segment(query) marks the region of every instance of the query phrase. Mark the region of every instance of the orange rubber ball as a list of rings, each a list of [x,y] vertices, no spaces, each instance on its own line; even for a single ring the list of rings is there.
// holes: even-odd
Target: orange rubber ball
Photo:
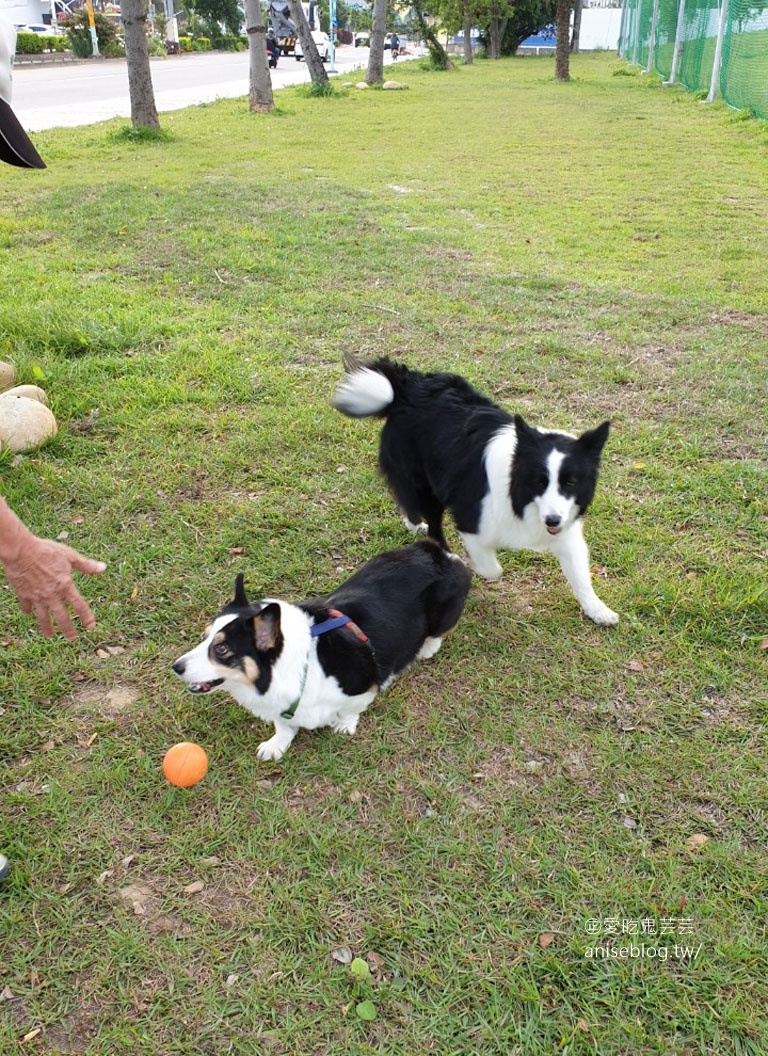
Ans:
[[[162,762],[162,768],[165,776],[170,783],[178,787],[187,788],[196,784],[205,776],[208,766],[207,754],[203,748],[192,742],[181,742],[171,747],[166,753]]]

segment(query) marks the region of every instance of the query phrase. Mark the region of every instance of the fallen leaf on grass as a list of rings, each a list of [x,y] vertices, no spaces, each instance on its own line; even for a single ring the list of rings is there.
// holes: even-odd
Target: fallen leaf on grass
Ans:
[[[637,660],[632,659],[626,662],[625,667],[627,670],[638,672],[644,670],[644,666],[642,662]]]
[[[184,888],[184,893],[188,895],[197,894],[204,890],[204,885],[203,881],[198,880],[190,884]]]
[[[376,1019],[376,1008],[372,1001],[366,1000],[358,1004],[355,1010],[357,1015],[361,1020],[370,1022]]]
[[[350,964],[350,974],[355,978],[361,980],[366,980],[370,979],[371,973],[369,965],[364,959],[357,957],[352,960]]]
[[[538,942],[541,948],[548,948],[552,943],[555,937],[555,932],[542,932],[538,937]]]
[[[704,834],[698,833],[690,836],[687,841],[687,846],[689,850],[694,850],[702,848],[709,838]]]
[[[32,1040],[38,1036],[42,1032],[42,1028],[36,1028],[29,1032],[20,1039],[20,1044],[23,1044]]]
[[[342,964],[351,964],[353,957],[352,951],[347,947],[341,947],[332,951],[331,955],[334,960]]]

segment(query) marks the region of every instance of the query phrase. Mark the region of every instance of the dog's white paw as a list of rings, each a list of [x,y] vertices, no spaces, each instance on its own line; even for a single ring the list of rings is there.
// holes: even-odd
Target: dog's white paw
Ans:
[[[276,761],[282,758],[285,752],[285,748],[281,739],[277,736],[273,736],[272,738],[259,744],[257,751],[257,758],[262,761]]]
[[[479,562],[471,559],[470,564],[476,574],[489,581],[498,581],[503,576],[503,570],[500,564],[494,560]]]
[[[424,660],[429,659],[434,656],[441,646],[442,638],[427,637],[417,655],[417,659]]]
[[[406,529],[410,532],[416,534],[426,534],[428,529],[425,522],[414,523],[405,515],[403,519]]]
[[[619,622],[619,615],[599,600],[595,603],[584,609],[585,614],[597,624],[603,626],[616,626]]]
[[[332,731],[350,736],[354,735],[357,729],[359,716],[355,714],[346,716],[338,715],[336,719],[331,725]]]

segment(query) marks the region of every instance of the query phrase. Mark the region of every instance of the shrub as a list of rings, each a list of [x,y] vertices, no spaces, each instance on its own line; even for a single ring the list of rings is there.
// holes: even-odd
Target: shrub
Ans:
[[[192,39],[188,36],[180,36],[179,41],[180,47],[182,52],[190,52],[193,50],[193,46]]]
[[[245,40],[239,36],[224,34],[214,41],[214,45],[217,50],[230,51],[241,51],[247,49],[247,39]]]
[[[205,37],[197,37],[192,42],[192,50],[197,51],[206,51],[211,50],[211,42],[209,38]]]
[[[108,43],[103,50],[103,55],[108,58],[125,58],[125,49],[124,40],[117,38]]]
[[[77,57],[84,58],[90,57],[93,52],[92,40],[89,27],[87,10],[83,8],[76,11],[59,20],[59,24],[66,29],[68,39],[72,50]],[[105,54],[108,46],[117,36],[117,28],[115,24],[98,10],[94,15],[96,34],[100,53]]]
[[[46,43],[43,37],[38,34],[31,32],[30,33],[21,32],[17,34],[16,48],[17,54],[42,54],[46,49]]]

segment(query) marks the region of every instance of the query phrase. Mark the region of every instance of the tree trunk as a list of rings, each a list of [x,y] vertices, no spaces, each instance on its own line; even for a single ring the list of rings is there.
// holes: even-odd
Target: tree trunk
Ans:
[[[304,60],[307,65],[313,84],[328,85],[329,79],[316,45],[312,37],[310,28],[302,7],[300,0],[287,0],[291,17],[296,27],[297,34],[301,43]]]
[[[569,62],[570,54],[569,50],[570,44],[569,38],[570,22],[571,0],[557,0],[556,16],[555,23],[556,29],[555,74],[557,81],[570,81]]]
[[[464,62],[468,65],[473,63],[473,53],[471,39],[471,32],[473,24],[473,19],[469,10],[465,8],[463,19],[463,46]]]
[[[384,79],[383,72],[383,61],[384,41],[386,29],[387,0],[373,0],[372,19],[372,26],[369,49],[369,58],[366,77],[367,84],[382,84]]]
[[[571,36],[570,49],[571,53],[579,53],[579,47],[580,28],[581,24],[583,4],[583,0],[575,0],[574,11],[574,16],[573,27]]]
[[[497,12],[494,6],[488,28],[487,41],[487,53],[489,58],[494,59],[500,59],[502,54],[502,44],[508,21],[508,17],[501,17]]]
[[[160,129],[160,124],[156,106],[152,82],[146,34],[147,15],[144,0],[121,0],[120,4],[121,16],[124,27],[129,92],[132,124],[152,129]]]
[[[432,64],[435,69],[444,70],[452,69],[453,65],[446,51],[440,42],[434,29],[427,23],[424,9],[421,5],[425,0],[413,0],[412,9],[415,13],[421,34],[426,43]]]
[[[268,112],[274,109],[274,103],[271,79],[268,66],[265,39],[266,32],[262,17],[260,0],[245,0],[246,28],[249,45],[249,107],[252,112]]]

